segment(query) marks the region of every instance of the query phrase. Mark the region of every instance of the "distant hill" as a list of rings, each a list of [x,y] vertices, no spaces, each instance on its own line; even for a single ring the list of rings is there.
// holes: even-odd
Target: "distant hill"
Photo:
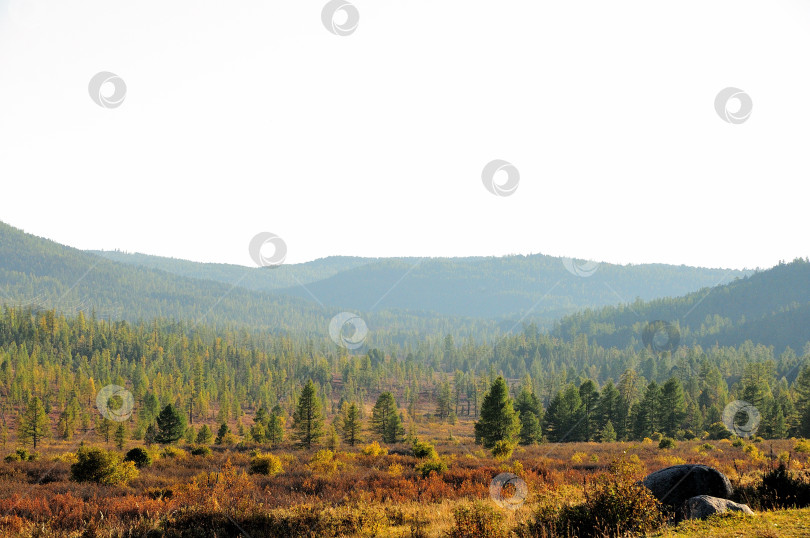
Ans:
[[[440,315],[494,319],[517,320],[528,314],[527,318],[545,325],[562,316],[584,308],[616,304],[635,300],[682,295],[707,286],[717,285],[751,273],[746,271],[653,264],[619,266],[602,263],[590,277],[578,277],[566,270],[561,258],[538,254],[526,256],[449,258],[389,258],[385,259],[332,257],[301,264],[281,266],[272,270],[257,270],[239,282],[241,287],[310,299],[314,296],[323,304],[356,311],[387,308],[436,313]],[[233,265],[198,263],[138,254],[96,251],[98,255],[120,262],[154,268],[189,277],[233,282],[244,275],[245,268]]]
[[[282,294],[271,294],[241,287],[239,280],[275,270],[232,267],[231,280],[224,282],[186,277],[151,268],[118,262],[25,233],[0,222],[0,304],[56,309],[66,313],[81,311],[106,319],[147,320],[159,317],[206,324],[240,326],[256,331],[310,335],[323,339],[327,338],[329,321],[340,309],[322,307],[313,301]],[[417,313],[380,311],[362,315],[370,328],[369,343],[381,347],[390,343],[402,343],[415,337],[452,332],[486,337],[494,327],[494,323],[451,318],[442,319]]]
[[[798,353],[810,339],[810,264],[807,260],[797,259],[718,287],[704,289],[676,298],[664,298],[646,302],[640,301],[621,306],[580,312],[562,319],[555,330],[556,334],[568,340],[582,333],[606,347],[622,347],[641,343],[643,329],[649,323],[658,320],[676,327],[681,344],[720,345],[736,345],[747,340],[774,347],[777,353],[789,346]]]

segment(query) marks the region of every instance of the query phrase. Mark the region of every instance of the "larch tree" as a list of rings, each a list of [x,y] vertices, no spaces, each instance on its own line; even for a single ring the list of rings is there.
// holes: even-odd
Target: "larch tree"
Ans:
[[[39,397],[32,397],[29,402],[25,412],[20,418],[18,430],[18,439],[24,445],[31,441],[35,450],[42,439],[50,437],[50,421],[47,415],[43,404]]]

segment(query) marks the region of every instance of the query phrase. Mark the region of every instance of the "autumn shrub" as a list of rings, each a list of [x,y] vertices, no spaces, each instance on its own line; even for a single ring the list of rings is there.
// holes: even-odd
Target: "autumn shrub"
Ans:
[[[375,441],[363,447],[361,452],[365,455],[375,457],[388,454],[388,448],[381,447],[379,443]]]
[[[252,458],[250,462],[250,472],[253,474],[259,474],[271,476],[274,476],[282,472],[283,469],[281,459],[273,454],[265,453],[259,453]]]
[[[211,455],[212,453],[211,449],[207,446],[201,445],[200,446],[196,446],[191,449],[190,453],[194,456],[198,456],[207,457]]]
[[[498,460],[505,460],[510,458],[514,449],[514,445],[508,441],[504,440],[498,440],[494,445],[491,451],[494,458]]]
[[[29,453],[26,449],[22,448],[18,448],[16,451],[11,453],[4,458],[5,462],[26,461],[37,461],[41,455],[36,452]]]
[[[651,532],[662,526],[665,520],[660,503],[649,490],[636,480],[634,476],[635,466],[622,461],[612,462],[608,473],[599,474],[584,490],[585,499],[584,503],[573,505],[540,505],[535,515],[535,519],[518,527],[516,533],[520,536],[541,536],[616,537],[643,535]]]
[[[509,536],[509,531],[504,528],[504,515],[491,506],[479,501],[470,504],[459,506],[454,511],[455,524],[448,533],[449,538],[497,538]]]
[[[428,477],[432,472],[438,475],[442,474],[448,470],[448,465],[444,461],[438,460],[432,460],[426,461],[416,466],[415,470],[424,478]]]
[[[55,462],[68,463],[76,463],[78,460],[76,454],[71,452],[64,452],[66,453],[59,454],[52,457],[51,461]]]
[[[436,459],[438,456],[434,446],[430,443],[426,441],[416,441],[413,445],[413,453],[416,458],[423,459]]]
[[[160,452],[161,458],[166,458],[171,459],[182,460],[187,458],[188,454],[185,450],[172,446],[167,446]]]
[[[120,454],[95,447],[90,448],[81,447],[77,453],[77,463],[71,465],[71,478],[77,482],[93,482],[106,485],[121,485],[138,476],[138,471],[132,461],[122,461]]]
[[[660,440],[658,447],[660,449],[674,449],[677,447],[677,443],[672,439],[667,437],[665,437]]]
[[[708,438],[711,440],[718,440],[731,438],[733,434],[722,422],[717,422],[710,425],[707,431],[708,433]]]
[[[335,458],[335,454],[333,451],[326,449],[321,449],[312,458],[308,466],[313,472],[324,474],[330,474],[336,471],[340,463]]]
[[[804,439],[800,439],[794,446],[794,450],[799,453],[810,453],[810,440]]]
[[[124,462],[133,462],[135,466],[139,469],[150,466],[152,463],[152,459],[147,450],[141,447],[136,447],[129,450],[124,457]]]
[[[802,473],[788,470],[785,462],[780,462],[777,466],[764,474],[759,484],[741,488],[735,494],[735,498],[752,506],[756,509],[771,510],[775,509],[798,508],[810,506],[810,477],[806,472]]]

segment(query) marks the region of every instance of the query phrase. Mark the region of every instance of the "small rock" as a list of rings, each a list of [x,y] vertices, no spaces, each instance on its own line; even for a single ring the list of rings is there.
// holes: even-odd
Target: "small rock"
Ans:
[[[690,498],[684,503],[683,510],[683,519],[704,519],[716,513],[722,513],[730,511],[738,511],[751,516],[756,515],[747,505],[738,503],[725,499],[705,495],[701,495]]]
[[[716,469],[704,465],[694,464],[685,464],[665,468],[650,474],[642,482],[661,503],[674,510],[682,507],[686,500],[694,497],[706,495],[723,499],[728,498],[732,492],[731,483],[725,475]]]

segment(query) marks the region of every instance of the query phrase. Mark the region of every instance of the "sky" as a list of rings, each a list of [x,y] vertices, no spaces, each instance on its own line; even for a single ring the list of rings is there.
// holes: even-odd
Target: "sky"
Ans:
[[[354,0],[348,8],[360,17],[354,29],[344,10],[324,18],[326,0],[264,1],[150,0],[0,0],[0,221],[79,249],[115,249],[202,261],[253,265],[248,246],[256,234],[269,231],[285,240],[288,264],[329,256],[463,256],[543,253],[617,263],[655,262],[731,268],[766,267],[810,253],[806,232],[810,134],[810,1],[597,1]],[[487,186],[481,175],[496,160],[513,172],[516,188],[502,188],[508,174],[502,169]],[[91,96],[90,81],[102,71],[117,76]],[[125,83],[124,101],[104,105],[115,83]],[[717,110],[715,99],[727,87],[736,95]]]

